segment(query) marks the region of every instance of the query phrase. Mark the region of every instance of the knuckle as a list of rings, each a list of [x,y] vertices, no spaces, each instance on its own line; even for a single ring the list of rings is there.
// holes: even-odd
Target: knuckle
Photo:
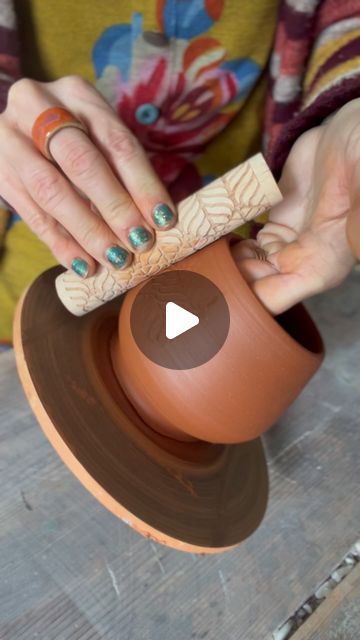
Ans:
[[[72,93],[76,93],[82,90],[87,89],[92,86],[84,77],[79,74],[71,74],[60,79],[61,83],[65,86],[66,90]]]
[[[118,196],[112,200],[106,205],[104,213],[108,222],[111,224],[113,223],[117,223],[121,220],[121,216],[125,211],[129,209],[130,200],[126,193],[124,193],[123,196]]]
[[[94,171],[98,163],[99,155],[95,148],[93,148],[88,144],[80,144],[76,142],[74,143],[67,143],[62,151],[63,159],[65,165],[70,173],[76,177],[86,177],[90,179],[94,178]]]
[[[63,199],[62,188],[61,190],[62,185],[61,176],[57,172],[47,169],[35,172],[31,177],[30,175],[30,180],[31,190],[36,200],[43,209],[55,206]]]
[[[31,229],[40,239],[45,240],[48,234],[49,230],[49,222],[43,214],[39,212],[32,213],[27,219],[27,223]]]
[[[52,235],[51,240],[48,244],[51,250],[56,257],[61,261],[70,253],[72,241],[61,234],[56,233]]]
[[[87,222],[86,226],[80,230],[79,235],[79,240],[83,247],[93,247],[99,243],[104,235],[104,225],[102,221],[96,218],[90,222],[91,223]]]
[[[127,129],[118,129],[118,128],[110,131],[108,135],[107,147],[114,155],[119,156],[121,160],[131,160],[140,154],[140,146],[135,136]]]
[[[17,104],[19,100],[23,100],[25,95],[28,99],[29,92],[33,92],[38,86],[38,83],[34,80],[30,78],[21,78],[13,83],[10,88],[8,92],[7,101],[7,108],[13,104]]]

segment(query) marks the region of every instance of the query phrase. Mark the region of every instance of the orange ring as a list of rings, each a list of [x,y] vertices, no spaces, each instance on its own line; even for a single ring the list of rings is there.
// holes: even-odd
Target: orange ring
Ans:
[[[83,131],[87,134],[88,132],[84,124],[74,116],[67,110],[61,107],[56,106],[45,110],[38,116],[33,125],[31,133],[32,140],[40,152],[49,160],[53,160],[49,150],[49,143],[53,136],[60,130],[67,127],[75,127]]]

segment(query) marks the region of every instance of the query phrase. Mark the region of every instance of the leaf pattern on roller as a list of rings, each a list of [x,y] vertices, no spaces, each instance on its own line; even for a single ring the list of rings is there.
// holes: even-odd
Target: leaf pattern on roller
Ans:
[[[124,271],[114,272],[100,266],[95,276],[82,281],[71,270],[59,276],[56,281],[56,286],[59,297],[67,308],[76,315],[82,315],[130,289],[149,277],[192,254],[265,211],[281,200],[281,195],[261,153],[248,160],[187,198],[178,205],[178,222],[175,228],[158,234],[156,244],[150,252],[135,256],[132,265]]]

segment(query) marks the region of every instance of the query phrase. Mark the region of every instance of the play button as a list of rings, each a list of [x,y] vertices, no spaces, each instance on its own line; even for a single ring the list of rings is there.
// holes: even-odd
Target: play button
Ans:
[[[230,322],[229,310],[224,296],[216,285],[207,278],[197,273],[186,270],[175,270],[162,273],[150,279],[138,292],[132,306],[130,320],[132,333],[138,347],[149,359],[163,367],[173,369],[189,369],[200,366],[212,358],[217,353],[224,343],[228,334]]]
[[[166,337],[171,340],[189,330],[199,324],[199,318],[195,315],[173,302],[166,303]]]

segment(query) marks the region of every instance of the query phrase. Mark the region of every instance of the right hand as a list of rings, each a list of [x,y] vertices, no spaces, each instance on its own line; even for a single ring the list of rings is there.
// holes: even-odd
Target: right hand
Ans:
[[[6,110],[0,115],[0,195],[19,213],[30,228],[49,248],[58,261],[67,268],[75,267],[74,259],[85,261],[85,269],[76,271],[84,277],[95,274],[97,262],[109,268],[126,268],[131,262],[133,253],[148,251],[154,243],[156,230],[168,229],[176,223],[175,209],[171,199],[138,141],[96,89],[80,76],[68,76],[52,82],[43,83],[26,78],[18,80],[10,88]],[[48,161],[36,148],[31,138],[31,130],[34,122],[40,113],[52,106],[63,106],[86,125],[90,136],[72,126],[57,132],[51,140],[49,148],[55,163]],[[152,215],[154,207],[159,204],[165,204],[165,216],[157,215],[158,225]],[[106,251],[113,247],[121,248],[111,252]],[[109,255],[118,263],[109,262]],[[85,198],[92,203],[93,211]]]
[[[280,314],[301,301],[340,285],[349,274],[360,255],[360,99],[354,99],[341,108],[332,118],[303,133],[294,144],[285,163],[279,185],[284,199],[271,210],[269,220],[257,235],[256,240],[249,240],[234,246],[234,255],[241,272],[254,292],[266,308],[274,315]]]

